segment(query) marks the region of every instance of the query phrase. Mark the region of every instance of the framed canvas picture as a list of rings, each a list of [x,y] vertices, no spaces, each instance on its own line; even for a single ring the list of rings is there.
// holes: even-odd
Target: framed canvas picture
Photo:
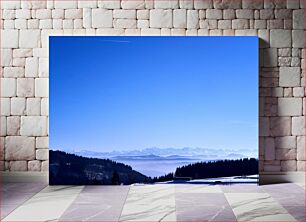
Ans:
[[[106,185],[155,184],[171,184],[175,183],[194,184],[256,184],[258,180],[258,37],[106,37],[102,36],[90,37],[86,36],[60,37],[50,37],[50,112],[49,116],[50,160],[50,184]]]

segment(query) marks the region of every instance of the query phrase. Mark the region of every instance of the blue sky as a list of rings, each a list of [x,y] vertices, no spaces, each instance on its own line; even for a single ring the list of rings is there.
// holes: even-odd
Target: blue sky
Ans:
[[[101,37],[50,37],[50,148],[63,150],[80,149],[96,151],[129,150],[157,147],[163,148],[170,147],[192,147],[232,149],[257,149],[258,141],[258,37]]]

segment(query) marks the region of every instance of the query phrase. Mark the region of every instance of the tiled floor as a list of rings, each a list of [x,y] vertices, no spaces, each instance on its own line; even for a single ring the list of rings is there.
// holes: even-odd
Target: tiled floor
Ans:
[[[243,185],[225,186],[189,185],[158,185],[108,186],[49,186],[39,183],[9,183],[1,185],[1,221],[127,221],[140,221],[144,222],[163,221],[198,221],[268,221],[305,221],[305,187],[301,184],[292,183],[260,186]]]

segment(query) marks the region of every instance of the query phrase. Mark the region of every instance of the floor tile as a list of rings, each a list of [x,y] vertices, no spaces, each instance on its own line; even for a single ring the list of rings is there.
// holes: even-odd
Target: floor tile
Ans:
[[[296,221],[288,212],[267,193],[224,193],[229,203],[232,208],[234,213],[239,221],[286,221]]]
[[[266,185],[260,186],[268,193],[302,193],[306,190],[296,184],[292,183],[283,183],[281,184],[276,184]]]
[[[83,188],[83,186],[48,186],[40,192],[35,195],[30,199],[16,209],[6,217],[5,217],[3,221],[52,221],[56,220],[60,217],[73,201],[81,191]]]
[[[177,221],[227,221],[232,222],[237,220],[223,193],[176,193],[176,209]]]
[[[65,212],[59,220],[60,221],[106,221],[111,222],[118,221],[124,204],[129,190],[129,186],[109,186],[111,187],[103,186],[86,186]]]
[[[120,221],[168,221],[176,221],[175,208],[175,190],[173,185],[145,185],[139,186],[131,186],[130,190],[128,194],[126,202],[123,208],[122,213],[120,217]]]
[[[1,195],[0,193],[1,199],[0,203],[1,219],[2,219],[11,213],[12,211],[25,202],[35,195],[36,193],[40,191],[45,187],[48,186],[44,183],[3,183],[5,184],[1,184],[0,189]]]
[[[270,193],[270,195],[271,197],[282,205],[298,206],[303,205],[301,206],[305,206],[305,193],[282,193],[278,192],[280,193]]]
[[[222,191],[225,193],[263,193],[265,192],[260,186],[256,185],[228,185],[224,186],[220,186]]]
[[[175,185],[175,192],[178,193],[222,193],[220,186],[216,185],[212,186],[208,185],[193,185],[177,184],[179,185]]]
[[[305,205],[301,205],[297,206],[283,206],[296,220],[300,222],[304,222],[306,221],[305,212]]]
[[[0,190],[3,194],[3,192],[14,193],[36,193],[40,192],[43,188],[47,187],[47,184],[45,183],[5,183],[0,186]]]

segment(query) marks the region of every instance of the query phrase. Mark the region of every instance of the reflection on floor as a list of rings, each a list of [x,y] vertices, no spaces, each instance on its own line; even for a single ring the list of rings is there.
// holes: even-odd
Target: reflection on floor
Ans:
[[[144,222],[163,221],[259,221],[305,221],[305,188],[303,184],[296,184],[292,183],[260,186],[246,185],[221,186],[195,185],[153,185],[113,186],[50,186],[40,183],[8,183],[1,186],[1,220],[6,221],[129,221],[140,221]]]

